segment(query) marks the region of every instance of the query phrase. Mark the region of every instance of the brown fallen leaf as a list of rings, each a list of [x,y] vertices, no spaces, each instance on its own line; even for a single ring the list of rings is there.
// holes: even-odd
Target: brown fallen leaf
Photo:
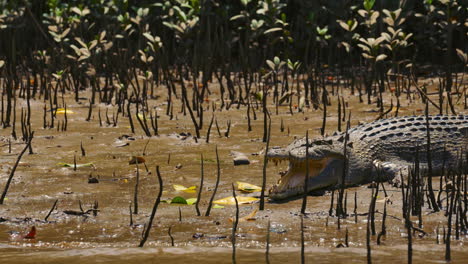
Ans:
[[[255,221],[256,219],[255,217],[258,210],[259,209],[254,209],[251,213],[245,216],[238,219],[238,222]],[[232,223],[235,219],[233,218],[229,218],[229,219]]]
[[[129,165],[135,164],[139,164],[144,163],[146,162],[144,158],[140,156],[132,156],[129,162]]]

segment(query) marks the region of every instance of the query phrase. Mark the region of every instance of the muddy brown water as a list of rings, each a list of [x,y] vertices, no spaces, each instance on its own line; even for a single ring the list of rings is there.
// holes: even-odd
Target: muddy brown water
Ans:
[[[253,120],[253,131],[247,132],[246,108],[232,108],[228,111],[214,112],[223,133],[228,120],[232,121],[230,137],[219,137],[214,125],[209,145],[204,141],[211,111],[206,111],[203,138],[197,141],[190,137],[183,139],[173,136],[183,132],[194,133],[190,117],[177,112],[171,121],[165,114],[163,99],[151,100],[150,105],[159,108],[159,137],[145,138],[136,121],[137,133],[132,136],[127,117],[119,117],[118,126],[99,125],[97,113],[99,107],[103,116],[107,107],[110,114],[117,108],[100,104],[95,107],[92,121],[85,122],[88,110],[85,103],[77,103],[66,97],[67,107],[74,112],[68,115],[68,132],[59,132],[54,129],[42,129],[42,101],[32,101],[32,125],[35,135],[32,145],[35,154],[24,156],[17,170],[4,205],[0,205],[0,216],[9,221],[0,223],[0,263],[82,263],[86,262],[167,263],[193,262],[216,263],[231,262],[232,254],[231,234],[232,222],[228,220],[235,215],[235,206],[227,205],[221,209],[212,209],[210,217],[196,216],[195,206],[160,204],[145,248],[137,247],[158,191],[155,167],[159,164],[164,184],[163,200],[179,196],[187,198],[196,197],[196,193],[176,192],[171,185],[180,184],[185,186],[200,185],[200,153],[205,157],[205,180],[200,207],[203,215],[213,190],[216,176],[215,146],[218,146],[222,173],[217,199],[232,195],[231,184],[240,181],[261,185],[263,156],[253,154],[261,152],[266,146],[262,141],[263,127],[262,114],[257,110],[258,120]],[[254,221],[240,222],[236,238],[237,258],[238,263],[265,263],[267,223],[271,223],[269,259],[271,263],[300,262],[301,256],[300,209],[302,200],[294,200],[284,203],[267,203],[264,211],[259,211]],[[340,230],[337,218],[328,216],[331,195],[308,196],[308,215],[304,218],[305,258],[308,263],[361,263],[366,261],[366,216],[359,216],[356,224],[353,216],[340,220]],[[377,236],[371,236],[372,260],[378,263],[407,262],[407,233],[402,219],[400,191],[386,184],[390,200],[388,204],[387,233],[380,246],[376,244]],[[286,146],[296,137],[303,137],[307,128],[312,136],[319,136],[323,111],[308,109],[303,113],[289,114],[289,108],[285,106],[279,109],[279,115],[272,114],[271,145]],[[428,235],[421,237],[415,234],[413,241],[413,259],[415,263],[444,262],[445,244],[436,244],[436,230],[439,226],[440,240],[448,219],[441,212],[433,213],[425,207],[423,214],[423,229]],[[11,128],[0,130],[2,138],[0,172],[0,190],[4,187],[10,170],[24,145],[19,141],[12,141],[12,154],[7,151]],[[360,121],[368,122],[376,119],[375,105],[359,104],[356,96],[348,95],[348,111],[352,110],[352,126]],[[141,156],[146,144],[146,168],[140,164],[139,213],[132,216],[134,225],[130,226],[129,206],[133,200],[136,178],[136,166],[128,163],[131,156]],[[368,211],[372,191],[366,186],[348,188],[348,212],[352,213],[354,193],[358,196],[357,212],[362,214]],[[465,234],[458,240],[452,239],[452,258],[454,263],[466,263],[468,256]],[[64,214],[65,210],[79,210],[79,200],[84,210],[90,209],[96,200],[99,204],[97,216],[78,216]],[[422,106],[403,99],[399,115],[421,114]],[[267,170],[267,187],[279,179],[278,171],[285,169],[288,164],[270,165]],[[336,130],[337,118],[336,104],[335,100],[329,110],[326,132],[331,133]],[[251,165],[233,166],[231,150],[246,153],[251,161]],[[376,209],[376,230],[381,231],[384,193],[380,192]],[[56,165],[61,162],[72,163],[75,155],[78,164],[93,162],[94,167],[66,168]],[[13,232],[26,233],[34,225],[37,229],[36,239],[28,240],[10,234]],[[244,216],[258,208],[258,204],[240,205],[240,217]],[[46,223],[42,221],[58,198],[58,204]],[[338,248],[344,242],[346,229],[349,233],[349,248]],[[99,178],[98,184],[88,184],[89,175]],[[82,157],[80,147],[82,141],[87,156]],[[124,135],[131,135],[135,140],[118,139]],[[174,240],[174,247],[168,234],[169,226]],[[285,132],[280,131],[281,118],[285,126]],[[219,105],[217,94],[212,94],[214,102]],[[438,178],[434,178],[434,186],[438,186]],[[179,207],[183,218],[179,222]],[[58,114],[58,120],[63,120],[63,115]],[[385,104],[389,105],[390,98],[386,98]],[[19,99],[18,106],[26,103]],[[22,131],[17,123],[17,132]]]

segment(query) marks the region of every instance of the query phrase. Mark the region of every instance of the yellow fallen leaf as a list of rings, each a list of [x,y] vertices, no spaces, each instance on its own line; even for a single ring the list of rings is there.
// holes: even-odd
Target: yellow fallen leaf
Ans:
[[[138,113],[138,117],[142,120],[146,119],[147,120],[151,120],[150,115],[148,114],[143,115],[142,113]]]
[[[245,216],[238,219],[238,222],[253,221],[257,220],[256,219],[255,216],[258,210],[259,209],[256,209],[254,210],[249,214]],[[234,218],[229,218],[229,219],[232,223],[234,220]]]
[[[378,203],[382,203],[390,201],[391,203],[391,199],[390,198],[392,197],[385,197],[383,198],[375,201]],[[377,198],[380,198],[378,195]]]
[[[249,197],[237,196],[238,205],[239,204],[247,204],[252,203],[259,200],[258,198],[253,197]],[[235,201],[234,197],[230,196],[232,197],[228,197],[216,200],[217,201],[213,201],[214,204],[234,205],[235,205]]]
[[[237,181],[237,189],[243,192],[257,192],[261,191],[261,187],[251,184],[245,182],[241,182]]]
[[[192,186],[187,188],[187,187],[181,185],[175,184],[174,183],[173,188],[177,191],[183,191],[189,193],[195,193],[196,191],[196,186]]]
[[[58,108],[55,113],[58,114],[66,114],[64,113],[69,114],[73,114],[74,112],[72,110],[68,109],[65,110],[64,108]]]

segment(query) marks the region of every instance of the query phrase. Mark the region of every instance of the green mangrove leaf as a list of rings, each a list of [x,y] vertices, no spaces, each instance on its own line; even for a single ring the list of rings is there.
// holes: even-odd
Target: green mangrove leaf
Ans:
[[[369,11],[372,9],[375,3],[375,0],[364,0],[364,1],[363,5],[366,10]]]
[[[171,201],[171,204],[187,204],[187,200],[185,198],[178,196],[174,197]]]
[[[198,198],[190,198],[186,199],[180,196],[177,196],[172,199],[162,201],[165,202],[169,204],[181,204],[192,205],[196,203],[197,199]]]

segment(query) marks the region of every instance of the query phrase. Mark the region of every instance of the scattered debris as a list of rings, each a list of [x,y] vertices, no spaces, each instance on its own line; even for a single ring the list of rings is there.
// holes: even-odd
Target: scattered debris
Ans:
[[[139,156],[132,156],[129,162],[129,165],[138,164],[145,163],[146,161],[143,157]]]

